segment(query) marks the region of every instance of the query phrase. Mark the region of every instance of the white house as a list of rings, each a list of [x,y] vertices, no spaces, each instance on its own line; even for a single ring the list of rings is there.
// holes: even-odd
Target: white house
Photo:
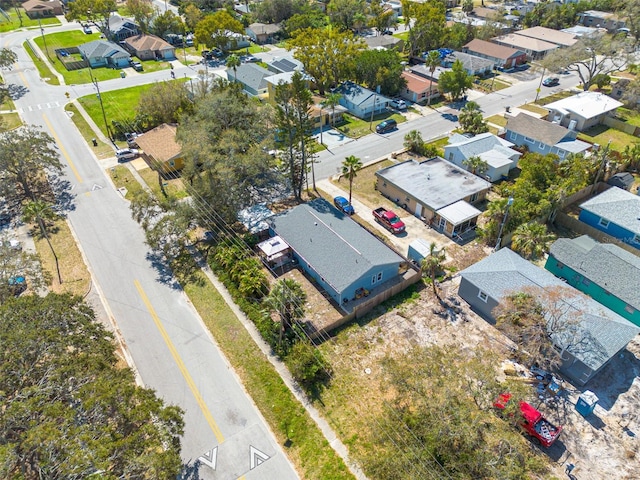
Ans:
[[[552,122],[565,126],[572,130],[582,131],[599,124],[603,121],[605,117],[613,112],[619,107],[624,104],[602,93],[598,92],[586,91],[573,96],[569,97],[550,103],[545,106],[549,111],[547,119]]]

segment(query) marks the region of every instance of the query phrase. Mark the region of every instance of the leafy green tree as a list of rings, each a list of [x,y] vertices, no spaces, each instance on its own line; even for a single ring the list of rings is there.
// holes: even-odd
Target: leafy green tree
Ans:
[[[512,239],[512,249],[527,259],[536,259],[541,257],[544,253],[548,251],[550,245],[555,239],[555,235],[549,233],[546,225],[535,222],[530,222],[520,225],[515,230]]]
[[[430,106],[432,94],[431,93],[433,82],[433,76],[435,71],[437,67],[441,65],[441,60],[439,52],[436,50],[430,50],[425,58],[425,68],[429,69],[430,75],[429,92],[428,101],[428,105]]]
[[[363,169],[363,165],[359,157],[351,156],[346,157],[342,164],[342,175],[346,177],[349,181],[349,201],[351,204],[352,196],[352,189],[353,181],[356,177],[359,170]]]
[[[305,311],[306,294],[301,285],[292,279],[286,278],[277,281],[272,287],[268,295],[265,299],[265,305],[273,312],[278,314],[280,321],[279,343],[282,344],[286,333],[290,332],[294,328],[294,324],[303,318]]]
[[[0,464],[0,478],[14,478],[83,479],[98,475],[104,478],[134,478],[143,479],[176,478],[181,470],[180,437],[183,433],[182,413],[178,407],[168,406],[151,390],[136,386],[132,370],[121,367],[115,354],[112,335],[96,320],[94,311],[78,297],[49,294],[45,297],[31,295],[9,300],[0,307],[0,381],[3,407],[0,413],[0,448],[3,460]]]
[[[462,10],[464,13],[469,14],[473,11],[474,7],[474,3],[473,0],[463,0],[462,5]]]
[[[376,89],[379,85],[381,94],[391,96],[395,95],[403,89],[406,85],[406,81],[402,74],[404,68],[402,64],[402,58],[398,52],[394,50],[364,50],[357,55],[355,62],[354,75],[357,83],[362,84],[371,89]]]
[[[235,40],[229,36],[227,32],[244,33],[244,27],[241,22],[237,20],[226,11],[222,10],[206,16],[196,24],[195,35],[199,44],[204,44],[208,48],[216,47],[226,52],[230,46],[233,50]]]
[[[187,4],[182,13],[182,17],[184,18],[184,22],[186,26],[190,32],[194,32],[198,23],[204,18],[204,13],[192,3]]]
[[[168,34],[183,34],[185,30],[185,25],[180,17],[176,15],[170,10],[166,10],[166,11],[156,16],[153,20],[153,22],[150,28],[152,33],[157,36],[163,38]]]
[[[467,25],[456,22],[447,28],[446,37],[444,46],[456,50],[461,50],[463,46],[474,38],[474,29],[471,25]]]
[[[598,74],[593,77],[592,82],[596,85],[598,89],[602,89],[606,86],[609,86],[611,83],[611,78],[609,75],[605,74]]]
[[[478,134],[488,132],[488,126],[484,119],[479,105],[473,101],[468,101],[461,110],[459,116],[459,122],[462,129],[466,133]]]
[[[309,165],[310,153],[309,145],[311,141],[310,133],[312,129],[311,108],[313,104],[312,94],[308,88],[305,80],[300,72],[294,72],[290,83],[282,82],[276,86],[275,92],[276,110],[276,120],[278,143],[283,150],[283,157],[285,161],[287,173],[296,199],[301,200],[304,183]]]
[[[327,6],[327,12],[332,25],[345,31],[350,30],[354,28],[354,23],[356,15],[363,15],[367,13],[368,9],[367,5],[364,0],[330,0]]]
[[[487,162],[478,156],[471,156],[462,161],[462,163],[472,174],[476,175],[482,175],[488,171],[489,166]]]
[[[327,25],[327,17],[316,4],[308,4],[304,10],[305,13],[299,13],[295,14],[283,22],[283,27],[284,33],[287,37],[291,37],[295,36],[298,30],[311,29],[324,29]]]
[[[411,8],[412,15],[415,19],[413,26],[410,31],[408,39],[410,57],[417,56],[424,52],[437,49],[443,46],[446,36],[446,15],[444,2],[438,1],[434,2],[414,3]]]
[[[297,13],[302,13],[304,8],[299,1],[287,0],[266,0],[252,5],[252,12],[258,22],[269,23],[279,23],[290,18]]]
[[[419,155],[421,155],[424,149],[424,145],[425,143],[420,132],[417,130],[412,130],[406,134],[404,138],[404,147],[410,151]]]
[[[141,94],[136,110],[138,114],[145,117],[150,127],[154,127],[164,123],[177,123],[183,115],[190,113],[193,109],[193,104],[188,95],[188,88],[185,83],[177,82],[160,82],[153,85],[146,91]]]
[[[339,105],[342,97],[341,93],[334,92],[328,94],[325,99],[322,103],[322,107],[325,108],[325,107],[330,108],[332,112],[331,119],[331,125],[334,126],[335,116],[335,107]]]
[[[557,49],[546,56],[542,63],[549,71],[565,70],[576,73],[580,79],[585,92],[594,84],[596,79],[604,75],[609,75],[614,72],[624,70],[626,66],[633,61],[631,44],[626,39],[604,35],[590,35],[581,37],[576,43],[568,47]]]
[[[451,70],[443,72],[439,77],[438,82],[438,86],[441,91],[445,93],[449,93],[453,100],[458,100],[466,91],[472,87],[473,83],[473,77],[466,72],[460,60],[456,60],[452,66]]]
[[[61,173],[62,168],[53,138],[35,126],[25,126],[9,131],[0,133],[0,170],[4,174],[0,178],[0,187],[6,192],[14,192],[17,185],[23,198],[36,199],[49,194],[50,190],[43,175],[45,171],[55,174]]]
[[[240,58],[235,54],[232,54],[227,57],[226,64],[227,68],[231,68],[233,70],[234,74],[234,81],[237,81],[236,76],[237,78],[237,69],[241,64]]]
[[[147,0],[126,0],[126,6],[129,12],[129,13],[140,27],[140,30],[144,33],[149,33],[149,27],[155,14],[155,10],[152,3]]]
[[[313,78],[321,96],[328,88],[337,85],[350,77],[357,55],[366,48],[363,41],[355,39],[351,32],[342,32],[336,28],[327,27],[326,29],[309,29],[297,30],[289,43],[291,47],[295,48],[294,57],[303,63],[305,72]]]
[[[307,341],[299,341],[293,346],[286,359],[286,364],[294,379],[311,397],[318,397],[322,386],[329,380],[331,370],[329,365],[317,348]]]
[[[9,48],[0,48],[0,69],[11,69],[14,63],[17,62],[17,55],[14,51]]]
[[[94,24],[107,38],[111,38],[111,34],[108,28],[108,20],[112,13],[117,11],[117,5],[115,0],[74,0],[73,2],[69,2],[67,16],[67,20],[72,20],[85,21]]]
[[[384,3],[380,0],[371,0],[369,10],[371,17],[369,24],[376,29],[378,33],[379,33],[389,28],[394,24],[393,11],[384,7]]]
[[[444,248],[438,248],[435,242],[431,242],[429,249],[429,253],[421,262],[421,267],[422,273],[428,277],[431,281],[434,295],[439,299],[440,299],[438,291],[437,281],[437,277],[443,270],[443,264],[446,259],[446,252]]]
[[[358,13],[354,15],[353,20],[353,27],[358,35],[361,34],[363,29],[367,26],[367,22],[368,20],[366,15],[362,13]]]

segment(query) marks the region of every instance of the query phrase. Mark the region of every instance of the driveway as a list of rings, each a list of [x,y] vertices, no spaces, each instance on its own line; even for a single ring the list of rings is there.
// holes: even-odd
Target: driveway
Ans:
[[[448,247],[454,245],[453,241],[447,237],[428,227],[419,219],[399,207],[393,210],[406,225],[406,231],[399,235],[394,235],[374,220],[372,213],[373,208],[363,203],[356,197],[352,195],[352,204],[357,215],[366,222],[369,229],[376,232],[388,239],[398,253],[406,257],[409,245],[416,239],[421,238],[430,243],[435,242],[439,249],[443,247]],[[349,194],[334,184],[330,180],[326,179],[316,182],[318,188],[322,190],[331,196],[331,200],[336,196],[343,196],[348,199]]]

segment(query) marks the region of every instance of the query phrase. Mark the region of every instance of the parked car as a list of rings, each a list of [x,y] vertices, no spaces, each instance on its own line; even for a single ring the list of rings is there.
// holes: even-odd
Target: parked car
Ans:
[[[559,78],[555,77],[548,77],[542,82],[543,86],[550,87],[559,85]]]
[[[384,227],[390,231],[395,234],[401,233],[405,231],[405,225],[395,213],[382,207],[379,207],[372,211],[375,220]]]
[[[135,158],[139,155],[139,151],[137,149],[127,148],[123,148],[125,149],[120,149],[116,150],[116,157],[119,162],[130,160]]]
[[[143,71],[143,65],[139,62],[132,62],[132,64],[131,65],[134,70],[139,72]]]
[[[396,120],[392,119],[387,119],[376,126],[376,133],[386,133],[396,129],[397,128],[397,124]]]
[[[407,108],[406,102],[402,99],[393,99],[390,103],[391,108],[402,111],[402,110],[406,110]]]
[[[348,215],[353,215],[355,212],[354,208],[346,198],[341,196],[336,196],[333,201],[336,208],[344,213]]]
[[[83,28],[83,32],[86,34],[91,34],[93,33],[91,27],[87,25],[86,24]]]

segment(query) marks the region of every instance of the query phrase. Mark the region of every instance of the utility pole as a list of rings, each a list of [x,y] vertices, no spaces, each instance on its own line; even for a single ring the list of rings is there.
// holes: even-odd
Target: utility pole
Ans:
[[[88,65],[89,73],[90,73],[91,81],[94,85],[96,89],[97,93],[97,97],[99,100],[101,108],[103,118],[107,135],[113,144],[113,139],[111,133],[111,131],[108,124],[104,107],[103,102],[99,88],[98,80],[94,78],[92,74],[92,70],[90,65]]]
[[[537,103],[541,91],[542,83],[543,81],[546,68],[543,66],[542,74],[540,80],[539,85],[536,91],[536,96],[534,102],[535,103]]]
[[[372,129],[372,124],[376,107],[377,101],[377,97],[380,87],[378,86],[375,91],[374,94],[373,106],[370,119],[370,132]]]
[[[498,251],[501,247],[502,236],[503,230],[507,220],[509,209],[509,207],[513,204],[514,200],[513,197],[509,197],[507,202],[504,216],[499,229],[497,241],[494,251]]]
[[[51,60],[47,46],[46,41],[46,39],[44,33],[44,28],[42,27],[40,18],[38,18],[38,22],[40,29],[43,42],[45,51],[46,54],[48,59],[51,61]]]
[[[595,189],[597,184],[599,181],[601,175],[604,171],[606,165],[607,155],[609,149],[610,147],[611,141],[610,139],[606,146],[603,150],[600,165],[593,184],[590,193],[593,193],[594,189]]]

